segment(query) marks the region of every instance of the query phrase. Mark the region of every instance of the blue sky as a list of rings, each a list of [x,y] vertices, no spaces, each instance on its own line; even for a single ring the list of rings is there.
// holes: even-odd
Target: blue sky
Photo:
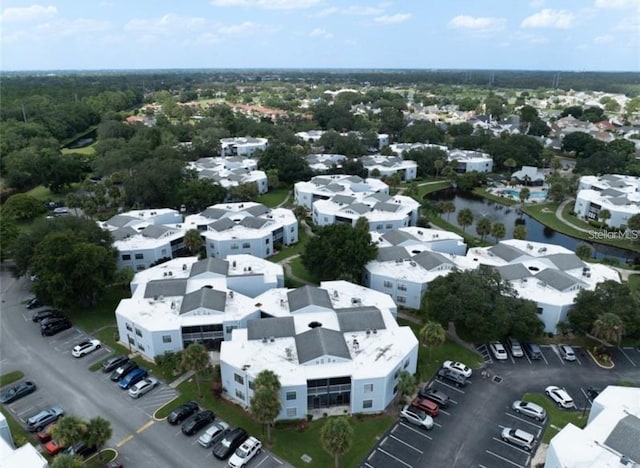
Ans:
[[[468,69],[612,70],[640,71],[640,0],[407,0],[385,1],[292,0],[94,0],[3,0],[0,21],[2,36],[1,70],[188,68],[445,68]]]

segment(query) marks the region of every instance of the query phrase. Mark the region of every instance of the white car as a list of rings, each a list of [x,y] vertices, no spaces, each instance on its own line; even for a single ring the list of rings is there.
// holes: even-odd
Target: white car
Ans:
[[[574,408],[574,402],[565,389],[555,386],[547,386],[545,390],[546,395],[556,403],[559,407],[564,408]]]
[[[134,398],[138,398],[143,395],[147,393],[160,384],[157,378],[149,377],[142,380],[135,384],[129,389],[128,393],[130,397]]]
[[[445,368],[457,371],[464,375],[467,378],[471,377],[473,371],[467,366],[461,362],[446,360],[448,361],[444,361],[443,366]]]
[[[426,429],[432,429],[434,424],[432,417],[428,415],[423,411],[417,408],[407,405],[405,405],[400,413],[400,417],[408,422]]]
[[[575,353],[572,347],[568,345],[562,344],[561,343],[558,347],[560,354],[564,360],[569,361],[576,361],[576,358]]]
[[[513,428],[505,427],[502,432],[501,435],[502,440],[511,444],[522,448],[527,451],[531,451],[535,443],[535,437],[531,434],[522,430]]]
[[[546,417],[546,413],[545,409],[538,405],[534,403],[526,401],[521,400],[517,400],[512,403],[512,408],[516,413],[520,413],[543,422]]]
[[[496,360],[506,360],[508,359],[507,352],[503,344],[497,341],[495,341],[490,343],[489,347],[492,353]]]
[[[237,468],[244,467],[255,455],[261,451],[262,445],[260,441],[254,437],[249,437],[235,452],[228,461],[228,467],[233,468]]]
[[[93,340],[84,341],[75,346],[72,350],[72,355],[77,358],[83,357],[83,356],[101,348],[101,341],[93,339]]]

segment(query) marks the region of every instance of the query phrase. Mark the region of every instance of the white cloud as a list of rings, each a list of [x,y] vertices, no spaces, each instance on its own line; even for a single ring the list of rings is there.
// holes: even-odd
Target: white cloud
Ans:
[[[529,2],[529,6],[533,8],[540,8],[545,5],[545,0],[532,0]]]
[[[596,0],[594,4],[596,8],[609,9],[630,9],[635,8],[640,9],[640,0]]]
[[[630,31],[637,34],[640,29],[640,16],[636,15],[633,15],[622,19],[614,28],[614,30],[621,31]]]
[[[344,44],[348,46],[356,46],[358,44],[357,41],[356,41],[352,39],[348,39],[344,41]]]
[[[503,29],[506,23],[506,19],[502,18],[488,17],[476,17],[465,15],[458,15],[448,22],[448,26],[452,28],[468,30],[477,33],[486,33]]]
[[[109,30],[111,26],[110,22],[98,20],[81,18],[71,20],[60,20],[43,23],[36,26],[33,31],[35,36],[39,38],[45,38],[65,37],[90,34]]]
[[[513,35],[514,40],[524,41],[533,44],[541,45],[550,43],[549,38],[540,35],[520,32],[518,32]]]
[[[325,8],[314,14],[310,15],[312,17],[325,17],[336,14],[358,16],[370,16],[381,15],[385,12],[385,8],[382,6],[377,7],[355,6],[350,6],[345,8],[331,7]]]
[[[333,37],[333,34],[321,28],[316,28],[309,33],[309,37],[315,38],[330,39]]]
[[[202,29],[207,26],[207,20],[200,17],[186,17],[170,13],[158,18],[146,19],[132,19],[123,26],[126,31],[133,31],[144,34],[177,35],[187,31],[191,32],[195,30]]]
[[[223,26],[217,29],[220,35],[227,36],[238,36],[253,35],[262,32],[266,32],[274,30],[263,25],[248,21],[239,24],[233,25]]]
[[[521,27],[526,28],[544,28],[567,29],[571,28],[575,18],[574,14],[566,10],[555,10],[546,8],[539,12],[524,19],[521,24]]]
[[[317,5],[323,2],[325,0],[210,0],[210,4],[214,6],[227,7],[248,7],[269,10],[285,10],[306,9]]]
[[[375,22],[383,24],[393,24],[402,23],[407,21],[412,18],[412,14],[408,13],[398,13],[391,15],[384,15],[374,18]]]
[[[595,37],[593,41],[596,44],[607,44],[613,42],[614,39],[613,36],[606,34],[608,35],[603,35]]]
[[[15,7],[5,8],[0,16],[0,20],[3,22],[18,22],[39,20],[52,17],[56,15],[58,11],[55,6],[32,5],[27,7]]]

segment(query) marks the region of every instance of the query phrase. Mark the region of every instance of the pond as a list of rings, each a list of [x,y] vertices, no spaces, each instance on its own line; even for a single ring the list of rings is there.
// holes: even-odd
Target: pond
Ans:
[[[636,258],[638,253],[628,250],[601,244],[597,244],[571,237],[548,228],[528,215],[520,213],[515,206],[505,206],[474,195],[457,193],[454,189],[435,192],[425,198],[434,201],[453,201],[456,208],[454,213],[442,215],[445,220],[461,229],[457,222],[457,214],[460,209],[468,208],[472,211],[474,219],[473,225],[467,227],[465,231],[477,237],[475,226],[478,220],[484,217],[488,218],[492,223],[501,222],[505,225],[506,233],[505,239],[512,239],[514,227],[519,224],[525,225],[527,230],[527,240],[535,242],[542,242],[560,245],[572,251],[580,244],[589,244],[594,250],[596,258],[615,258],[623,263]],[[489,235],[486,240],[493,242],[493,238]]]
[[[96,140],[97,136],[97,130],[93,130],[68,143],[64,148],[71,149],[77,149],[85,147],[90,145]]]

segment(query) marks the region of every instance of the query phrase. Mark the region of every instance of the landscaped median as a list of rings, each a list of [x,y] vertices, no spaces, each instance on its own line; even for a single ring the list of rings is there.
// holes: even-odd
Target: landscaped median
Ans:
[[[548,419],[548,423],[542,438],[542,442],[548,444],[553,437],[563,428],[569,423],[571,423],[580,428],[584,428],[586,424],[587,418],[583,412],[577,411],[564,410],[560,409],[543,394],[533,393],[528,393],[523,396],[523,400],[538,404],[546,410]]]
[[[17,370],[4,374],[0,375],[0,387],[2,387],[6,385],[8,385],[21,379],[24,377],[24,373],[21,371]]]

